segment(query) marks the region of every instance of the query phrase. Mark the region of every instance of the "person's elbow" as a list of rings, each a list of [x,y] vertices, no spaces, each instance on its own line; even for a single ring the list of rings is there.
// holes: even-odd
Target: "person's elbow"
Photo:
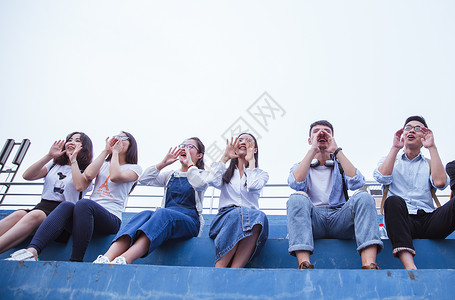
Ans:
[[[435,187],[439,189],[443,189],[446,185],[446,178],[442,178],[440,179],[434,179],[434,181],[433,182]]]
[[[24,173],[22,176],[24,180],[30,181],[35,179],[34,178],[28,174]]]
[[[75,189],[79,192],[81,192],[87,189],[88,185],[88,184],[83,183],[77,184],[74,183],[74,185]]]
[[[120,183],[124,182],[124,178],[123,180],[122,176],[118,175],[111,175],[109,179],[113,182],[116,183]]]

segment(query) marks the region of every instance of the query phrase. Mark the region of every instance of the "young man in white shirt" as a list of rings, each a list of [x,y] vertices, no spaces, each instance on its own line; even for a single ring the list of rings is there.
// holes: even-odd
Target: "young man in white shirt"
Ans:
[[[310,136],[308,140],[310,147],[302,161],[291,168],[288,180],[289,186],[297,191],[289,197],[287,204],[287,215],[289,238],[289,254],[297,256],[299,269],[310,269],[314,268],[310,261],[310,257],[314,249],[314,239],[328,238],[349,239],[355,238],[357,243],[357,250],[361,257],[363,269],[379,269],[376,260],[377,253],[384,247],[380,238],[374,198],[366,192],[358,192],[348,199],[347,189],[354,190],[362,187],[365,183],[364,177],[353,165],[337,145],[333,136],[333,127],[327,120],[319,120],[310,125]]]

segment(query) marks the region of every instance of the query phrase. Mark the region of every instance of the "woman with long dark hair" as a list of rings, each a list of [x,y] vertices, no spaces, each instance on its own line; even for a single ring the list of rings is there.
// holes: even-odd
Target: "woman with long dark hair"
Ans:
[[[199,138],[193,137],[186,140],[177,147],[171,148],[162,161],[146,170],[139,180],[143,184],[153,186],[160,186],[166,188],[161,208],[154,211],[149,210],[138,213],[117,235],[106,253],[98,256],[94,263],[130,264],[138,258],[146,256],[167,240],[174,239],[186,239],[197,236],[201,231],[202,208],[203,196],[208,185],[206,181],[207,173],[204,169],[204,164],[203,160],[205,148]],[[172,164],[179,159],[181,165],[179,170],[173,171],[163,171],[164,168]]]
[[[86,169],[84,173],[74,177],[74,183],[83,186],[88,186],[96,177],[94,188],[90,199],[83,199],[73,203],[64,203],[52,212],[39,228],[27,249],[19,250],[17,254],[12,256],[11,260],[36,260],[43,249],[53,240],[64,241],[68,240],[70,233],[73,237],[73,247],[70,261],[83,261],[86,250],[94,232],[107,235],[117,233],[121,225],[121,219],[126,201],[133,186],[142,172],[141,166],[137,165],[138,154],[136,141],[131,134],[123,131],[122,133],[106,140],[106,147],[97,158]],[[76,157],[80,148],[76,148],[70,162],[76,163]]]
[[[32,165],[24,172],[23,177],[26,180],[35,180],[44,178],[42,197],[41,201],[31,210],[17,210],[5,218],[0,221],[0,254],[20,243],[36,230],[52,211],[57,208],[63,202],[74,203],[84,196],[89,189],[88,186],[83,186],[79,185],[74,182],[74,177],[80,176],[91,162],[93,154],[92,143],[89,137],[82,132],[72,132],[67,136],[65,141],[61,140],[55,141],[46,155]],[[70,158],[73,157],[76,151],[79,153],[73,163]]]
[[[259,210],[258,200],[262,189],[267,182],[269,177],[266,172],[258,168],[258,146],[255,137],[248,133],[242,133],[238,137],[227,142],[226,150],[220,162],[212,164],[212,175],[208,183],[221,190],[219,201],[219,212],[211,223],[209,237],[215,240],[216,252],[216,258],[215,267],[243,268],[251,258],[261,250],[268,237],[268,220],[265,214]],[[230,160],[229,168],[225,165]]]

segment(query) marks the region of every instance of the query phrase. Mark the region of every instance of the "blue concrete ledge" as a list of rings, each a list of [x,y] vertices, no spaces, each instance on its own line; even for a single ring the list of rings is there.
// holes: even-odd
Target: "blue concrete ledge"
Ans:
[[[0,261],[0,294],[2,299],[182,299],[304,299],[382,299],[386,298],[425,299],[453,299],[454,295],[455,270],[420,270],[416,271],[394,270],[316,270],[250,269],[223,269],[192,267],[175,267],[136,265],[95,265],[87,263],[55,262],[16,262]]]
[[[169,241],[146,257],[135,261],[135,264],[178,266],[210,267],[214,266],[215,258],[215,250],[213,241],[208,236],[208,232],[204,232],[201,237],[184,240]],[[272,268],[281,269],[286,268],[293,269],[297,267],[297,260],[288,254],[288,240],[284,238],[279,238],[275,236],[285,236],[286,216],[271,216],[269,220],[270,230],[276,238],[269,238],[260,254],[253,259],[246,267],[251,268]],[[360,257],[356,251],[356,244],[354,240],[323,239],[315,241],[315,251],[312,257],[312,261],[317,269],[359,269],[361,265]],[[419,269],[440,269],[455,268],[455,240],[451,239],[444,240],[414,240],[417,253],[415,260]],[[66,244],[52,242],[40,255],[41,261],[65,261],[69,260],[72,248],[72,238]],[[84,261],[91,262],[100,254],[104,253],[110,246],[113,236],[99,236],[95,235],[87,250]],[[402,269],[401,262],[392,256],[392,247],[389,240],[384,240],[384,250],[378,255],[377,260],[382,269]],[[28,239],[12,249],[0,255],[0,259],[5,259],[13,252],[27,246],[31,238]],[[206,216],[206,224],[210,224],[213,215]],[[127,214],[126,222],[135,214]]]

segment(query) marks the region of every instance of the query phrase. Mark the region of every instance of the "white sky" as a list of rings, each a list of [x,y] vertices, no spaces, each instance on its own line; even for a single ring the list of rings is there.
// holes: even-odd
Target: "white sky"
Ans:
[[[450,1],[147,1],[0,1],[0,96],[2,115],[0,119],[0,145],[9,137],[18,140],[29,138],[32,143],[21,171],[46,153],[54,140],[63,138],[71,131],[82,130],[92,138],[96,155],[102,150],[105,138],[124,130],[131,132],[139,143],[139,163],[144,169],[162,159],[168,149],[190,136],[199,136],[208,148],[213,143],[224,147],[222,135],[240,116],[259,133],[260,166],[270,174],[269,183],[286,183],[290,166],[302,158],[308,149],[308,126],[317,119],[327,119],[334,125],[336,142],[369,181],[378,160],[389,151],[394,132],[402,126],[406,117],[415,114],[423,115],[435,134],[435,140],[444,164],[455,158],[453,147],[455,79],[455,2]],[[266,91],[283,110],[263,129],[246,110]]]

